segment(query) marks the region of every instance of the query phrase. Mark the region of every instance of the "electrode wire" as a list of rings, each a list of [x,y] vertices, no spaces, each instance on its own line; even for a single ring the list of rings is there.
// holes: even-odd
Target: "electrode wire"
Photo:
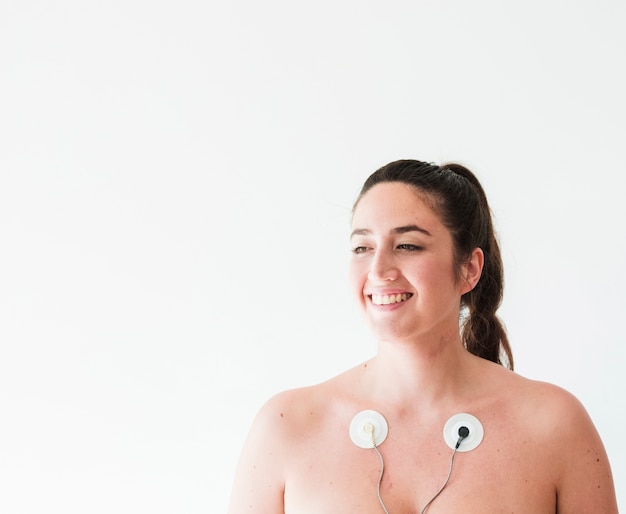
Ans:
[[[432,503],[440,494],[444,489],[448,483],[450,479],[452,473],[454,458],[457,452],[458,445],[453,451],[451,458],[450,463],[448,474],[443,484],[439,490],[423,508],[420,512],[420,514],[424,514],[428,508]]]
[[[379,501],[385,513],[385,514],[389,514],[389,513],[382,499],[381,492],[381,485],[384,472],[384,461],[382,455],[375,444],[373,444],[373,448],[376,452],[379,457],[381,465],[381,469],[377,487],[377,492]]]
[[[420,514],[424,514],[428,508],[441,493],[447,485],[451,477],[455,455],[463,437],[462,436],[454,449],[450,461],[449,471],[443,484],[437,492],[427,503],[420,512]],[[389,514],[389,513],[382,499],[381,492],[381,485],[384,472],[384,460],[372,437],[372,444],[374,449],[379,457],[381,464],[381,470],[377,487],[378,498],[381,506],[385,513],[385,514]]]

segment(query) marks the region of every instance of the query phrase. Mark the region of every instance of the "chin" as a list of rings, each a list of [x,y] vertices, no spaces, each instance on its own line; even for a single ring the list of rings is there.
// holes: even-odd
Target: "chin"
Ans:
[[[370,323],[370,329],[376,341],[402,341],[411,339],[412,331],[396,326],[383,326],[379,323]]]

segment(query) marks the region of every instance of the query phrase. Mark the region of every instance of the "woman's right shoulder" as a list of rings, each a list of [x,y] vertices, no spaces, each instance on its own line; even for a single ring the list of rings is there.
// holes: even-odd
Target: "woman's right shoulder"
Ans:
[[[298,453],[298,446],[305,432],[307,415],[316,411],[318,402],[318,394],[315,387],[305,387],[296,389],[286,390],[272,396],[260,407],[250,427],[242,450],[234,479],[229,512],[242,512],[252,510],[256,512],[283,512],[283,493],[289,463],[293,455]]]
[[[284,390],[270,397],[259,409],[255,422],[274,430],[281,430],[283,436],[289,436],[292,430],[302,434],[326,421],[343,405],[350,402],[350,398],[354,395],[354,391],[356,378],[355,373],[361,367],[357,366],[332,377],[325,381],[311,385]]]
[[[325,412],[328,399],[327,387],[323,384],[284,390],[272,396],[260,407],[253,424],[257,428],[277,433],[283,441],[294,433],[301,433],[306,426],[312,424]]]
[[[316,437],[320,425],[325,423],[332,415],[332,406],[337,396],[338,390],[332,380],[326,383],[281,391],[267,399],[259,409],[249,430],[238,464],[231,496],[231,506],[229,512],[283,512],[283,501],[284,485],[292,462],[295,456],[302,455],[302,449],[311,448],[310,439]]]
[[[355,371],[359,367],[355,367],[322,382],[311,385],[283,390],[270,397],[263,403],[258,411],[252,426],[252,430],[264,432],[275,441],[280,440],[283,444],[290,441],[295,442],[302,442],[304,438],[318,430],[323,425],[332,421],[345,404],[350,403],[350,398],[354,395]]]

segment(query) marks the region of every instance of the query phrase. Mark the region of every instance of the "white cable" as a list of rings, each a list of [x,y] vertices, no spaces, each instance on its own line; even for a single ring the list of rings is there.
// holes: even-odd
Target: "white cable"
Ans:
[[[451,477],[453,466],[454,458],[457,452],[458,446],[454,449],[451,457],[449,470],[446,478],[443,484],[437,492],[425,505],[420,512],[420,514],[424,514],[433,501],[440,495],[448,483]],[[378,498],[381,506],[385,513],[385,514],[389,514],[389,513],[382,499],[381,492],[381,485],[384,472],[384,461],[381,453],[372,439],[373,448],[379,457],[381,464],[381,470],[377,487]]]
[[[382,455],[374,443],[373,448],[379,456],[381,464],[381,469],[377,488],[378,498],[381,505],[385,513],[385,514],[389,514],[389,513],[382,499],[381,492],[381,484],[384,472],[384,463]]]
[[[456,454],[458,448],[455,448],[452,454],[449,471],[445,481],[439,490],[423,508],[420,512],[420,514],[425,514],[426,510],[432,503],[440,494],[449,482],[451,476],[454,458]]]

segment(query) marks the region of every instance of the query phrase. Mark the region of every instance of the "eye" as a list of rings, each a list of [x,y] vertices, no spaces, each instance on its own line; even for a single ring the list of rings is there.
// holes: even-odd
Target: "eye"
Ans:
[[[397,248],[401,250],[410,251],[418,251],[423,250],[423,247],[418,245],[407,243],[403,243],[405,244],[399,244]]]
[[[368,249],[368,247],[362,246],[357,246],[352,249],[352,252],[355,254],[360,254],[365,253]]]

